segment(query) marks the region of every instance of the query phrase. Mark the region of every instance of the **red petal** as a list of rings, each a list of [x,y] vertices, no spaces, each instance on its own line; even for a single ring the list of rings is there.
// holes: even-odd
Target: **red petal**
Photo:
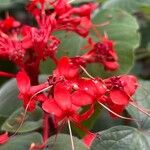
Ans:
[[[93,80],[94,83],[97,89],[97,95],[99,95],[100,96],[105,94],[107,89],[106,85],[100,81],[98,80]]]
[[[32,95],[48,87],[49,86],[47,81],[46,83],[45,81],[45,83],[34,86],[33,85],[30,89]]]
[[[113,90],[111,91],[110,92],[110,97],[113,103],[119,105],[127,105],[129,102],[129,98],[125,92],[123,91],[117,90]]]
[[[58,65],[58,67],[57,67],[60,74],[66,76],[68,76],[69,66],[69,59],[66,57],[62,57],[59,62]]]
[[[120,79],[124,86],[124,88],[125,92],[129,95],[133,95],[138,86],[138,82],[136,77],[131,75],[124,75],[126,76],[122,76]]]
[[[25,71],[20,71],[17,75],[16,80],[17,78],[17,84],[20,92],[23,93],[29,92],[30,88],[30,84],[31,86],[30,81],[30,80],[28,76]]]
[[[0,136],[0,144],[2,144],[6,143],[9,139],[8,133],[7,132],[1,135]]]
[[[71,101],[69,89],[68,91],[65,86],[63,85],[65,84],[59,83],[54,87],[54,98],[57,103],[61,109],[66,110],[70,109],[71,107]]]
[[[94,100],[95,99],[84,91],[80,90],[76,91],[72,94],[72,95],[71,99],[73,104],[79,106],[83,106],[91,104],[93,104]]]
[[[96,137],[96,134],[92,133],[88,133],[84,136],[83,141],[84,145],[85,144],[87,148],[90,148],[93,142]]]
[[[65,77],[69,78],[73,78],[77,76],[78,74],[78,68],[75,66],[71,66],[70,64],[68,72],[68,76]]]
[[[112,105],[108,107],[114,112],[119,115],[121,115],[125,108],[124,105],[113,105],[112,103]],[[119,117],[114,114],[110,112],[110,116],[113,118],[117,118]]]
[[[84,91],[85,91],[92,96],[95,96],[96,92],[97,94],[97,89],[95,85],[92,80],[86,79],[81,79],[77,82],[79,82],[79,88]]]
[[[90,105],[92,106],[85,112],[81,114],[74,115],[73,117],[75,117],[74,120],[78,121],[76,122],[81,122],[86,120],[90,118],[94,112],[94,105]]]
[[[63,115],[63,112],[60,108],[55,101],[56,100],[51,99],[53,100],[46,100],[42,105],[43,110],[47,112],[48,113],[54,114],[55,116],[60,117]]]
[[[106,61],[102,64],[104,64],[106,70],[113,71],[119,68],[119,66],[118,62],[114,61],[112,62]]]

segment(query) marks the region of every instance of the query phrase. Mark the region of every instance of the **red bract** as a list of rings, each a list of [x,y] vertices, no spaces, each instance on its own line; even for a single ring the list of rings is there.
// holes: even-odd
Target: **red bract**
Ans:
[[[66,58],[65,56],[61,58],[58,62],[57,68],[55,69],[53,74],[54,74],[55,77],[63,76],[65,78],[69,80],[77,78],[79,74],[79,71],[78,66],[77,66],[71,62],[71,61],[67,56]]]
[[[24,108],[28,107],[27,110],[29,111],[33,111],[35,109],[37,98],[35,94],[45,88],[48,87],[48,83],[47,82],[36,86],[31,86],[30,80],[27,74],[25,73],[27,72],[21,71],[17,74],[16,80],[17,78],[17,85],[20,93],[19,94],[19,98],[23,100],[24,106]]]
[[[24,48],[29,49],[29,48],[34,50],[34,52],[37,56],[37,59],[41,60],[45,60],[48,57],[55,58],[55,54],[56,54],[58,46],[60,42],[57,38],[51,35],[51,30],[50,32],[47,28],[43,28],[39,29],[33,27],[31,28],[27,26],[26,25],[23,29],[22,27],[22,33],[24,37],[23,36],[22,43]]]
[[[80,7],[76,8],[72,7],[66,0],[59,0],[54,7],[55,12],[57,17],[58,17],[57,22],[56,30],[66,30],[73,31],[84,37],[86,37],[88,34],[92,24],[91,21],[90,16],[91,14],[97,6],[96,5],[92,3],[86,4]]]
[[[93,46],[92,50],[91,50],[84,55],[82,57],[89,63],[91,63],[98,62],[103,64],[105,69],[108,70],[112,71],[118,69],[119,65],[118,62],[118,58],[116,53],[114,49],[114,42],[108,39],[107,35],[105,35],[102,40],[101,42],[98,42],[94,44],[90,39],[90,44],[93,44],[90,46]]]
[[[18,41],[13,40],[5,34],[1,32],[0,35],[0,57],[6,59],[8,59],[12,61],[18,65],[21,66],[23,63],[23,59],[25,54],[25,50],[22,46],[20,42]]]
[[[92,143],[96,137],[96,134],[91,133],[87,134],[85,137],[84,135],[83,142],[87,148],[90,148],[92,144]]]
[[[32,12],[33,17],[34,15],[35,17],[40,15],[42,10],[40,9],[44,7],[44,4],[46,0],[33,0],[27,5],[27,9],[31,14]],[[38,7],[39,4],[41,8]]]
[[[5,144],[9,139],[8,133],[7,132],[5,133],[0,135],[0,144]]]
[[[0,20],[0,30],[3,30],[1,31],[6,32],[14,28],[16,28],[20,26],[20,22],[16,21],[13,17],[9,16],[7,16],[6,19],[2,20]]]

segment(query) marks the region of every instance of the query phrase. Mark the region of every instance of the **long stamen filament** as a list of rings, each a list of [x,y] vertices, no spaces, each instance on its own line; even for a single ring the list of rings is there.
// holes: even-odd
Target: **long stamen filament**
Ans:
[[[69,4],[75,1],[76,0],[72,0],[68,1],[68,3]]]
[[[140,111],[144,113],[145,114],[150,117],[150,115],[147,111],[142,108],[140,107],[142,106],[139,106],[133,102],[130,102],[131,105],[136,108]]]
[[[88,76],[92,79],[95,79],[93,76],[88,73],[84,67],[80,65],[80,67],[86,74]]]
[[[75,148],[73,140],[72,132],[70,122],[69,118],[68,121],[68,125],[70,136],[71,140],[72,150],[75,150]]]
[[[97,102],[107,110],[116,116],[123,119],[130,120],[136,120],[134,119],[122,116],[113,111],[103,104],[99,102]]]

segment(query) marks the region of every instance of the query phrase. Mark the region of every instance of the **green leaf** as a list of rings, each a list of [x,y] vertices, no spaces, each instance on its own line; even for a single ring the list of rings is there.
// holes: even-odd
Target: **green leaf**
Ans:
[[[149,22],[150,20],[150,5],[145,5],[141,6],[141,9],[140,9],[143,14],[144,12],[144,15]]]
[[[140,106],[141,106],[146,109],[146,108],[149,109],[150,109],[150,96],[149,92],[150,86],[150,81],[144,80],[140,80],[139,84],[140,86],[135,94],[134,99],[138,104]],[[146,129],[150,129],[150,117],[145,114],[142,112],[141,112],[134,107],[129,105],[127,109],[128,113],[135,119],[137,120],[136,123],[139,128]]]
[[[64,134],[58,134],[56,138],[56,135],[51,137],[50,138],[47,143],[47,144],[49,148],[49,149],[58,150],[70,150],[72,149],[71,144],[70,135]],[[76,150],[87,150],[87,148],[83,145],[82,141],[75,137],[73,137],[74,145]]]
[[[0,150],[27,150],[29,149],[31,144],[33,143],[40,144],[42,140],[42,138],[40,134],[35,132],[33,133],[32,133],[24,135],[18,135],[10,138],[8,142],[6,144],[0,145]]]
[[[26,0],[0,0],[0,10],[2,10],[10,8],[14,6],[17,6],[19,4],[24,4],[28,1]]]
[[[11,113],[12,113],[18,108],[21,106],[21,102],[22,101],[18,100],[17,96],[18,98],[18,90],[16,84],[16,80],[14,79],[12,79],[10,80],[3,85],[1,86],[0,91],[0,116],[8,117]]]
[[[21,133],[24,132],[28,132],[33,131],[41,127],[42,125],[43,112],[42,111],[38,106],[37,109],[35,111],[31,112],[27,112],[24,123],[23,123],[21,127],[21,128],[17,131]],[[12,132],[16,132],[18,128],[19,128],[21,123],[24,116],[25,110],[22,108],[20,108],[14,112],[4,123],[1,128],[2,128],[3,131]]]
[[[150,148],[150,136],[148,132],[147,130],[147,132],[135,129],[135,128],[124,126],[117,126],[115,127],[114,127],[99,133],[99,138],[96,138],[92,144],[91,149],[92,150],[149,150]]]
[[[125,12],[121,10],[109,9],[104,9],[106,10],[102,10],[95,15],[94,20],[93,20],[95,24],[102,24],[107,22],[109,24],[98,28],[98,29],[102,35],[105,31],[107,33],[109,38],[114,41],[116,42],[116,44],[115,48],[118,55],[119,59],[120,68],[116,71],[112,72],[106,72],[102,67],[98,67],[101,65],[97,64],[92,64],[90,68],[90,72],[91,71],[93,75],[100,75],[101,77],[105,77],[122,74],[129,72],[133,64],[134,58],[134,56],[133,58],[135,48],[137,48],[139,44],[140,39],[139,35],[137,31],[139,28],[139,27],[135,18],[126,12]]]
[[[142,5],[150,5],[150,0],[107,0],[102,7],[102,9],[118,8],[125,10],[128,12],[133,13],[139,11],[139,10]]]

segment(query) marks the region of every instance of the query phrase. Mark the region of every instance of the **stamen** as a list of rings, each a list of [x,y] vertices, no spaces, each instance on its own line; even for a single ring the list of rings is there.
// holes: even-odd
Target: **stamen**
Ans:
[[[116,116],[123,119],[128,120],[133,120],[131,121],[135,120],[134,121],[137,119],[134,119],[122,116],[113,111],[103,104],[99,102],[97,102],[107,110]]]
[[[75,1],[76,0],[72,0],[68,1],[68,3],[69,4]]]
[[[100,33],[97,29],[95,25],[92,25],[92,28],[94,32],[99,39],[99,40],[102,39],[102,35]]]
[[[99,24],[93,24],[93,26],[97,27],[101,27],[111,24],[109,23],[111,22],[107,21]]]
[[[147,110],[143,108],[134,102],[129,102],[129,105],[130,103],[133,107],[137,108],[137,109],[145,114],[150,117],[150,114],[146,111],[150,111],[148,108]]]
[[[72,150],[75,150],[75,148],[73,140],[72,132],[70,122],[69,118],[68,121],[68,125],[70,136],[71,140]]]
[[[80,65],[80,67],[86,74],[88,76],[92,79],[96,79],[88,73],[84,67]]]

